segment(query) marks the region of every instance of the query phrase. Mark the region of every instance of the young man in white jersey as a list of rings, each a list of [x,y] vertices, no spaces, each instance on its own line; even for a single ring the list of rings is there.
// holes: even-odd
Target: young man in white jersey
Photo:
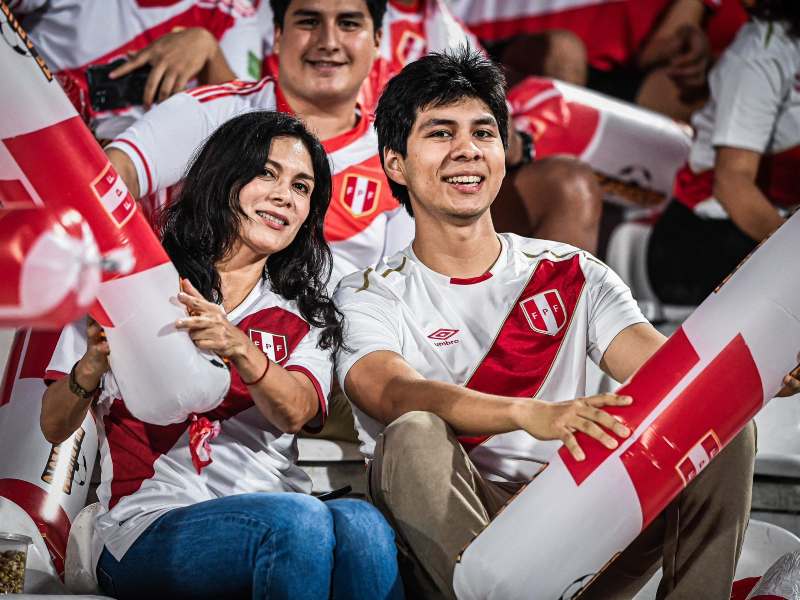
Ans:
[[[467,50],[451,55],[430,55],[406,67],[387,87],[378,105],[376,124],[384,167],[395,195],[415,215],[415,239],[409,247],[375,267],[344,278],[334,299],[345,316],[345,341],[350,350],[338,353],[337,378],[356,409],[364,451],[375,456],[370,467],[370,495],[394,525],[405,562],[406,587],[429,597],[453,597],[452,578],[457,555],[523,483],[530,480],[562,441],[578,461],[585,457],[573,433],[580,430],[611,449],[631,432],[602,408],[629,404],[631,399],[610,394],[584,397],[587,355],[618,381],[628,379],[665,340],[642,316],[627,287],[607,267],[585,252],[569,245],[496,233],[489,210],[505,175],[506,113],[503,76],[493,63]],[[748,514],[754,449],[753,428],[749,425],[585,593],[587,598],[632,597],[664,559],[660,597],[728,599]],[[581,540],[581,531],[563,532]]]

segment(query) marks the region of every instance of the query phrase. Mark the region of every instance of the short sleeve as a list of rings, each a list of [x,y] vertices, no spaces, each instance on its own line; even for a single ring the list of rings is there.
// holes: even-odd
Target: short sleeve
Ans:
[[[389,306],[377,301],[384,298],[366,291],[357,293],[350,290],[339,290],[334,299],[344,316],[344,346],[336,356],[336,371],[337,379],[343,390],[346,375],[355,363],[368,354],[378,351],[390,351],[402,355],[402,343],[396,317],[393,317]]]
[[[715,114],[711,144],[715,147],[728,146],[764,153],[770,141],[779,109],[786,93],[786,82],[780,62],[776,57],[768,55],[744,56],[734,52],[727,52],[709,76],[712,95],[715,103]]]
[[[252,96],[239,93],[224,86],[205,86],[177,94],[150,110],[112,142],[109,146],[124,152],[133,163],[136,169],[141,197],[176,184],[181,180],[190,162],[209,136],[226,121],[253,109],[250,103]]]
[[[647,322],[632,295],[630,290],[616,273],[606,266],[598,261],[586,261],[599,277],[597,284],[590,287],[589,292],[589,321],[587,347],[587,351],[590,357],[595,363],[599,364],[606,350],[615,337],[624,329],[634,324]]]
[[[87,347],[86,318],[84,317],[67,325],[63,328],[55,349],[46,369],[44,378],[46,382],[56,381],[67,375],[78,360],[85,354]]]
[[[310,380],[316,391],[320,408],[319,415],[307,424],[305,428],[312,432],[320,430],[323,426],[328,413],[328,400],[330,393],[332,379],[333,365],[332,353],[328,350],[324,350],[318,347],[321,330],[312,327],[293,350],[284,367],[287,370],[302,373]]]

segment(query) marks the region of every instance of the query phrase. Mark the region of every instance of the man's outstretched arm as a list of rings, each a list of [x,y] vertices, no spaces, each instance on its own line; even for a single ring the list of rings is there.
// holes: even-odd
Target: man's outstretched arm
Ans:
[[[574,436],[574,431],[582,431],[612,449],[619,444],[609,431],[623,438],[631,434],[627,428],[601,408],[605,406],[617,406],[630,404],[631,398],[609,394],[587,397],[564,402],[545,402],[537,399],[508,397],[486,394],[453,384],[425,379],[397,353],[388,351],[375,351],[364,356],[352,366],[345,377],[344,386],[348,397],[362,410],[386,425],[405,413],[418,410],[430,412],[442,418],[458,433],[464,435],[490,435],[523,429],[539,440],[561,440],[578,461],[585,457]]]

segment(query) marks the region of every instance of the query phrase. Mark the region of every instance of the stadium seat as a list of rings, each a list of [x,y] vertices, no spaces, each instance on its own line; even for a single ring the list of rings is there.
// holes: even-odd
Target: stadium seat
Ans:
[[[756,474],[775,477],[800,478],[800,405],[796,399],[776,398],[763,408],[755,418],[758,430],[758,451],[756,457],[755,470]]]
[[[625,222],[615,228],[610,238],[607,251],[606,261],[610,268],[616,272],[630,288],[645,317],[664,332],[669,334],[692,313],[695,307],[662,304],[656,296],[650,284],[647,272],[646,257],[648,242],[652,229],[649,225],[633,222]]]
[[[298,440],[298,465],[308,474],[312,481],[313,492],[316,494],[329,492],[350,485],[353,495],[366,496],[366,471],[364,459],[355,443],[317,438],[300,438]]]
[[[751,519],[745,537],[744,544],[736,572],[736,581],[753,577],[761,577],[773,563],[786,553],[800,550],[800,538],[786,530],[773,524]],[[643,589],[635,596],[634,600],[651,600],[656,597],[656,593],[661,577],[660,569]]]

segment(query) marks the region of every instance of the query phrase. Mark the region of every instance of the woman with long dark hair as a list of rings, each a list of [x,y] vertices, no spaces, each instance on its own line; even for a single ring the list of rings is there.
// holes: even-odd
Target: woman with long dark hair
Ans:
[[[677,175],[673,200],[655,227],[648,247],[648,271],[655,292],[664,303],[698,305],[756,246],[783,223],[788,213],[800,205],[800,188],[797,184],[800,161],[800,4],[795,0],[756,0],[751,7],[752,19],[741,30],[709,75],[711,99],[692,119],[695,135],[688,163]]]
[[[163,427],[146,424],[131,417],[117,391],[108,363],[109,348],[98,325],[91,321],[84,333],[74,326],[66,330],[48,370],[71,374],[51,384],[43,399],[42,428],[48,440],[58,443],[78,427],[92,402],[100,430],[103,477],[98,493],[102,509],[95,526],[98,582],[114,597],[225,598],[392,598],[402,596],[392,531],[378,511],[366,502],[344,498],[323,503],[310,495],[310,480],[298,467],[295,434],[303,427],[321,427],[331,380],[331,356],[342,342],[341,317],[325,291],[332,259],[322,234],[323,219],[330,199],[330,170],[322,145],[293,117],[279,113],[252,112],[227,122],[209,138],[188,170],[180,197],[161,215],[163,243],[183,279],[179,299],[188,312],[175,326],[188,332],[197,347],[215,352],[231,365],[231,392],[217,409],[188,421]]]

